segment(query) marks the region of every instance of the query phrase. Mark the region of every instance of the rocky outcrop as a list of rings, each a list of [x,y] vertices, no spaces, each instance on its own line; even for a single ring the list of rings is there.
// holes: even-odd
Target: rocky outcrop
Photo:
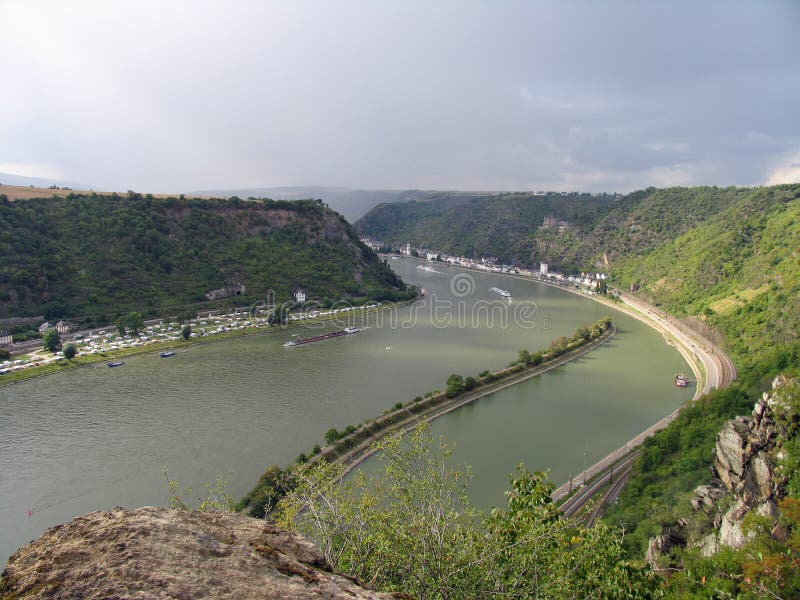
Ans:
[[[165,508],[145,507],[133,510],[116,509],[91,513],[50,529],[37,540],[23,547],[12,556],[0,580],[0,599],[5,600],[45,597],[55,599],[81,598],[126,599],[309,599],[344,600],[404,598],[402,594],[384,594],[366,590],[347,577],[333,572],[318,549],[304,538],[281,530],[266,522],[235,513],[192,512]]]
[[[749,417],[737,417],[725,423],[717,437],[713,455],[713,471],[715,476],[709,484],[698,486],[689,502],[696,515],[690,527],[680,523],[666,528],[662,535],[651,540],[646,558],[653,569],[660,569],[671,560],[668,555],[673,547],[687,545],[699,548],[704,556],[714,555],[720,547],[742,548],[749,538],[741,526],[747,514],[755,513],[773,520],[772,534],[778,539],[782,533],[778,520],[777,502],[782,496],[782,480],[775,467],[785,433],[775,424],[774,409],[786,406],[781,399],[781,389],[789,383],[784,377],[777,377],[773,383],[771,392],[762,394]]]
[[[684,547],[686,544],[686,537],[681,527],[671,527],[666,529],[662,534],[654,538],[650,539],[647,551],[645,557],[647,561],[656,572],[668,569],[675,564],[670,558],[671,550],[676,547]]]

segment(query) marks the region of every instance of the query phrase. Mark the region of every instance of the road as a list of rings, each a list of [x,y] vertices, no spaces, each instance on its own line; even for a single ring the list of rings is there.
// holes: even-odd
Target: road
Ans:
[[[674,343],[690,365],[698,380],[694,399],[715,390],[727,387],[736,379],[737,373],[734,364],[721,349],[699,333],[688,328],[673,317],[629,294],[619,293],[623,305],[616,308],[646,323],[662,333],[668,341]],[[562,504],[561,508],[565,515],[573,516],[582,510],[588,501],[612,480],[612,467],[616,477],[614,484],[598,507],[594,509],[589,518],[592,523],[599,516],[603,508],[619,494],[630,472],[633,460],[638,453],[637,448],[649,437],[667,426],[680,413],[677,409],[630,440],[624,445],[587,469],[582,479],[591,483]],[[568,481],[553,492],[553,501],[558,501],[570,494],[572,486]]]
[[[726,354],[712,342],[697,332],[688,328],[675,318],[631,295],[623,292],[620,296],[625,305],[637,313],[633,315],[660,330],[673,338],[684,355],[700,361],[704,368],[706,374],[702,388],[699,385],[695,398],[706,394],[715,389],[721,389],[731,384],[736,378],[737,374],[734,364]]]

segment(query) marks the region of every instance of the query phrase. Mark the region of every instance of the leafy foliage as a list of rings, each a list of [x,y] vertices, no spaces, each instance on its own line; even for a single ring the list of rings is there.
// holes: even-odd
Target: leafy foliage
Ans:
[[[586,530],[576,522],[563,519],[549,498],[551,487],[543,473],[531,473],[521,466],[517,475],[512,478],[507,510],[495,510],[488,516],[469,504],[466,492],[470,479],[470,469],[450,466],[451,450],[442,441],[436,446],[424,426],[407,437],[393,436],[378,444],[384,473],[368,479],[361,473],[339,485],[343,467],[324,463],[297,468],[298,486],[279,504],[278,523],[297,530],[316,541],[334,567],[381,590],[402,592],[421,599],[465,599],[495,597],[536,598],[654,598],[656,579],[639,568],[621,562],[621,532],[605,525]]]
[[[318,201],[187,200],[180,198],[158,199],[131,193],[127,196],[71,195],[67,197],[0,203],[0,314],[44,315],[48,318],[117,316],[134,311],[152,313],[205,301],[205,293],[237,281],[246,285],[245,295],[236,302],[247,303],[266,300],[271,289],[280,303],[288,299],[295,288],[302,287],[310,299],[322,301],[347,297],[370,297],[376,300],[402,299],[408,295],[402,282],[358,239],[349,224]]]
[[[162,473],[166,481],[169,492],[169,507],[185,510],[197,510],[207,512],[228,512],[234,510],[234,502],[228,491],[231,473],[217,476],[214,483],[204,483],[207,495],[204,499],[198,498],[200,502],[192,507],[185,498],[193,495],[193,490],[189,488],[182,488],[179,482],[170,478],[166,467],[162,467]]]
[[[59,332],[54,328],[50,328],[45,331],[42,338],[43,348],[50,352],[54,352],[60,347],[61,341]]]
[[[640,294],[679,316],[699,315],[700,320],[722,332],[726,347],[740,363],[746,363],[770,346],[787,343],[800,337],[800,252],[800,185],[786,185],[750,190],[730,189],[731,202],[725,209],[683,235],[662,245],[644,257],[621,257],[613,270],[615,280],[625,285],[636,282],[641,285]]]
[[[737,415],[749,413],[758,394],[765,389],[776,375],[790,368],[800,367],[800,341],[788,347],[776,349],[762,356],[760,360],[743,370],[734,384],[723,390],[718,390],[685,405],[670,425],[647,440],[635,462],[632,474],[619,499],[619,503],[608,510],[605,516],[608,523],[624,526],[628,533],[625,543],[629,556],[643,557],[649,538],[660,535],[663,525],[677,521],[689,513],[689,494],[697,486],[706,482],[710,476],[709,467],[717,434],[725,422]]]

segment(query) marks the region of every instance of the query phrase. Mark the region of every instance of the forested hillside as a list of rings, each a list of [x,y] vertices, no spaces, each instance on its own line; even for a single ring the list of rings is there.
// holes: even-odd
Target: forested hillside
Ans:
[[[359,232],[380,240],[387,244],[408,242],[416,246],[430,247],[444,252],[472,257],[492,255],[506,261],[525,263],[530,259],[530,250],[517,243],[527,239],[541,226],[545,217],[554,217],[568,222],[570,227],[581,231],[596,221],[599,210],[609,205],[615,196],[608,195],[571,194],[567,195],[551,194],[543,196],[521,193],[511,193],[488,195],[443,193],[431,194],[422,200],[378,205],[354,225]]]
[[[518,194],[464,198],[451,197],[378,206],[356,224],[360,230],[386,242],[406,241],[448,252],[469,255],[493,255],[526,266],[535,266],[541,261],[548,262],[553,270],[579,271],[601,269],[610,272],[613,283],[626,289],[638,283],[641,296],[682,317],[692,317],[694,326],[712,325],[719,333],[721,342],[741,362],[768,345],[788,342],[800,336],[800,304],[795,300],[800,294],[800,184],[758,188],[712,187],[654,189],[650,188],[618,198],[575,195],[534,196]],[[567,221],[567,227],[542,227],[544,215]]]
[[[132,193],[126,196],[71,195],[66,198],[13,201],[0,197],[0,317],[43,315],[47,318],[69,318],[89,316],[101,322],[121,312],[138,309],[153,315],[169,307],[206,301],[205,293],[227,286],[244,286],[244,294],[235,301],[240,304],[266,299],[272,289],[278,302],[288,301],[294,288],[303,288],[311,299],[322,301],[344,298],[394,299],[407,295],[402,282],[359,240],[346,220],[315,200],[294,202],[282,201],[205,200],[176,198],[157,199]]]
[[[800,337],[800,191],[800,184],[755,189],[740,195],[725,209],[677,238],[667,241],[644,256],[621,256],[612,269],[616,281],[624,285],[639,283],[641,287],[639,294],[679,316],[697,316],[722,333],[726,347],[740,363],[746,362],[768,347],[789,342]]]

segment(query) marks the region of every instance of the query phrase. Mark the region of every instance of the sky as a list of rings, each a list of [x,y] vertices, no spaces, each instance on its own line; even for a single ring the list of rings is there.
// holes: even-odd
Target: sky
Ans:
[[[200,189],[311,185],[375,189],[559,190],[625,192],[650,186],[693,185],[755,185],[800,182],[800,1],[515,1],[377,0],[367,1],[169,0],[0,0],[0,172],[84,182],[99,190],[177,193]]]

